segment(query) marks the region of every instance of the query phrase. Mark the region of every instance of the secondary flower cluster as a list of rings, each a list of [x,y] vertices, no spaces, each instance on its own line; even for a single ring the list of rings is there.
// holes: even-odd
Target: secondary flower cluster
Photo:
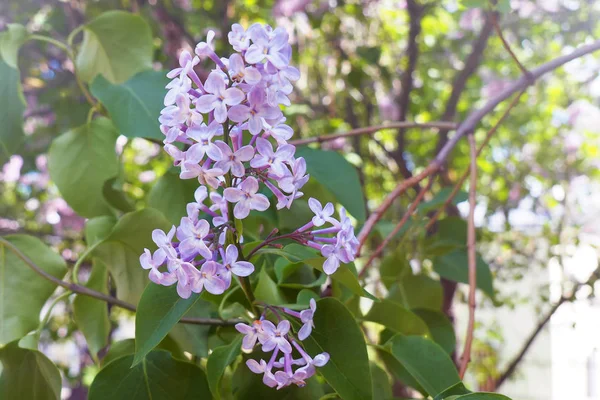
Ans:
[[[310,299],[310,308],[299,312],[280,307],[271,307],[280,320],[277,325],[264,318],[264,314],[250,325],[239,323],[235,326],[238,331],[245,335],[242,342],[242,349],[246,352],[252,352],[258,341],[264,353],[272,352],[268,362],[262,359],[258,361],[250,359],[245,363],[252,372],[263,375],[263,383],[270,387],[277,387],[278,390],[293,384],[301,387],[305,385],[305,380],[314,375],[316,371],[315,367],[323,367],[329,360],[329,354],[325,352],[312,357],[300,346],[290,331],[291,326],[288,320],[279,318],[279,310],[300,320],[304,326],[297,332],[298,339],[302,341],[309,336],[314,326],[313,319],[316,308],[316,300]],[[293,358],[294,348],[299,355],[297,359]],[[294,371],[292,366],[299,367]],[[283,357],[277,358],[281,353]]]
[[[269,25],[254,24],[246,31],[236,23],[227,37],[235,52],[228,58],[219,58],[212,47],[213,31],[209,32],[207,41],[197,44],[194,56],[184,50],[179,58],[180,67],[167,73],[172,80],[167,86],[168,91],[159,120],[164,134],[165,149],[181,169],[180,178],[185,179],[197,178],[200,183],[214,188],[225,187],[224,198],[231,203],[235,203],[234,216],[238,219],[245,219],[251,210],[264,211],[270,206],[269,198],[258,193],[260,183],[264,184],[277,200],[277,209],[289,208],[294,200],[302,195],[301,188],[308,181],[305,159],[294,157],[295,147],[287,143],[294,131],[286,123],[279,105],[290,105],[289,95],[293,88],[291,81],[299,79],[299,71],[290,65],[291,47],[288,43],[288,35],[283,28],[272,29]],[[216,64],[204,83],[193,68],[206,56]],[[187,149],[182,151],[175,142],[183,143]],[[274,139],[276,147],[271,143],[270,138]],[[243,132],[249,132],[246,138]]]

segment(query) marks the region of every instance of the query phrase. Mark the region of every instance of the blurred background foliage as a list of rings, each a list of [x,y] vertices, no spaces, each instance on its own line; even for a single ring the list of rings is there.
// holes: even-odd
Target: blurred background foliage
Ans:
[[[211,28],[217,32],[217,54],[226,44],[221,32],[228,32],[232,23],[266,22],[285,27],[292,37],[294,60],[302,75],[285,114],[300,139],[395,121],[459,121],[521,75],[484,14],[491,5],[486,1],[320,0],[241,1],[181,0],[166,1],[8,0],[0,3],[0,31],[10,23],[24,24],[30,33],[47,35],[64,42],[73,30],[108,10],[127,10],[141,15],[152,27],[155,70],[174,68],[180,49],[192,50]],[[597,265],[597,260],[569,271],[565,261],[584,237],[597,256],[598,219],[600,191],[598,183],[600,116],[599,56],[590,54],[541,79],[526,92],[479,157],[476,218],[479,249],[495,280],[490,297],[480,299],[482,308],[495,306],[512,309],[528,305],[540,311],[548,309],[552,298],[549,279],[537,280],[525,289],[516,283],[531,274],[545,275],[553,262],[560,272],[558,298],[572,296],[574,286],[585,297],[594,295],[594,280],[587,279]],[[74,79],[72,63],[63,51],[50,43],[31,41],[21,46],[18,61],[26,104],[24,115],[25,139],[15,155],[0,159],[0,233],[27,233],[41,238],[73,263],[85,248],[83,237],[84,218],[77,215],[62,198],[48,175],[47,152],[52,139],[85,122],[90,109]],[[502,31],[522,64],[530,69],[600,35],[600,5],[592,0],[502,0],[496,7]],[[338,150],[358,169],[368,210],[374,208],[400,181],[424,169],[451,133],[432,129],[383,129],[372,135],[340,139],[322,144],[323,149]],[[158,144],[150,140],[120,136],[116,143],[123,167],[117,179],[106,184],[104,193],[123,190],[122,212],[149,206],[172,211],[166,218],[176,222],[183,213],[164,203],[164,193],[182,193],[189,197],[196,185],[167,181],[171,161]],[[82,348],[86,344],[73,326],[66,307],[56,307],[42,337],[46,352],[62,369],[72,388],[70,397],[79,399],[97,369]],[[397,292],[397,277],[405,274],[399,266],[409,266],[420,276],[437,276],[423,225],[414,218],[407,231],[384,254],[380,270],[366,279],[376,293]],[[477,324],[473,380],[484,390],[498,377],[507,360],[498,356],[507,326],[490,319]],[[468,143],[461,140],[425,200],[431,201],[441,190],[449,190],[469,165]],[[451,318],[454,288],[442,279],[416,282],[414,287],[436,293]],[[399,199],[377,227],[384,237],[401,217],[416,192],[412,189]],[[132,321],[128,313],[113,308],[111,315],[113,338],[126,337]],[[276,215],[281,226],[294,227],[307,211],[301,200],[294,210]],[[505,103],[483,120],[474,134],[480,143],[506,107]],[[449,217],[466,213],[464,191],[457,207],[448,207]],[[327,184],[313,182],[306,193],[319,192],[327,199]],[[460,223],[448,227],[448,238],[462,235]],[[269,230],[268,218],[257,222],[256,229]],[[464,303],[466,292],[459,290],[455,302]],[[3,104],[18,100],[2,97]],[[205,80],[207,68],[199,74]]]

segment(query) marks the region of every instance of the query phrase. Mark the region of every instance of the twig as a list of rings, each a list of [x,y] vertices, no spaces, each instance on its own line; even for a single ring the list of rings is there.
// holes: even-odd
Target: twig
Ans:
[[[133,305],[116,298],[77,284],[66,282],[50,274],[41,268],[15,246],[4,238],[0,237],[0,243],[4,245],[8,248],[19,258],[40,276],[57,285],[75,293],[98,299],[127,310],[135,312],[137,308]],[[226,326],[233,325],[240,321],[234,320],[224,320],[212,318],[181,318],[179,322],[188,324]]]
[[[471,45],[471,50],[466,60],[463,68],[456,76],[452,84],[452,90],[446,104],[444,112],[441,119],[444,121],[453,121],[457,112],[457,108],[461,97],[466,87],[467,82],[472,75],[476,72],[481,62],[485,48],[493,30],[493,26],[491,22],[492,15],[487,15],[484,24],[476,38]],[[436,146],[436,152],[439,152],[443,146],[447,143],[449,130],[441,130],[439,140]]]
[[[398,100],[399,116],[399,121],[405,121],[410,107],[410,96],[414,86],[413,74],[416,68],[419,56],[419,46],[418,39],[422,29],[422,19],[425,11],[425,7],[419,4],[414,0],[407,0],[406,6],[409,16],[409,32],[406,50],[403,52],[407,55],[408,61],[407,65],[400,78],[401,92]],[[409,169],[404,158],[405,144],[405,128],[399,128],[396,136],[397,146],[396,150],[392,152],[393,158],[404,178],[407,179],[411,177],[412,173]]]
[[[516,56],[512,49],[506,40],[498,23],[497,16],[495,13],[491,18],[492,23],[495,31],[502,43],[504,48],[509,54],[516,64],[517,64],[523,75],[527,76],[531,75],[530,71],[526,69]]]
[[[313,143],[321,143],[334,140],[339,138],[357,136],[367,134],[373,134],[384,129],[407,128],[423,128],[446,129],[452,130],[456,129],[457,124],[450,122],[433,122],[421,123],[406,121],[400,121],[396,122],[392,122],[380,125],[359,128],[350,130],[346,132],[326,135],[290,141],[289,144],[298,146]]]
[[[564,303],[569,299],[565,297],[561,297],[557,303],[553,306],[545,316],[538,324],[514,359],[511,361],[506,369],[495,382],[495,388],[497,388],[509,378],[514,372],[519,364],[525,356],[531,346],[555,313],[560,307]]]
[[[476,203],[477,163],[477,156],[476,145],[473,133],[469,133],[468,138],[470,149],[470,175],[469,198],[469,209],[467,239],[468,265],[469,294],[468,298],[469,310],[469,315],[467,332],[459,373],[459,377],[463,378],[470,360],[474,329],[475,320],[476,298],[476,270],[475,227],[474,218]]]
[[[416,197],[393,230],[384,240],[371,255],[366,263],[357,276],[360,278],[364,276],[368,269],[371,265],[375,258],[378,257],[385,248],[389,243],[402,228],[416,209],[421,202],[427,192],[431,187],[434,181],[433,177],[431,177],[427,186],[421,189]]]
[[[446,208],[452,201],[464,183],[469,174],[469,168],[467,168],[455,185],[452,191],[444,203],[429,220],[425,228],[426,232],[430,229]],[[503,114],[493,127],[488,132],[484,140],[477,150],[477,158],[490,141],[490,140],[493,135],[508,116],[511,111],[516,105],[525,91],[524,89],[516,95],[511,102]]]
[[[504,89],[501,93],[491,99],[482,107],[470,113],[467,117],[459,126],[455,134],[441,149],[437,155],[425,169],[419,174],[398,184],[396,188],[386,197],[382,203],[371,215],[365,223],[359,235],[359,253],[367,237],[374,228],[376,224],[397,197],[404,193],[406,189],[416,183],[420,182],[427,177],[439,170],[460,139],[468,133],[472,132],[485,115],[494,110],[496,106],[511,96],[515,93],[525,89],[533,84],[535,80],[548,73],[573,60],[598,50],[600,50],[600,40],[590,44],[582,46],[569,54],[562,56],[550,61],[531,71],[532,79],[526,76],[522,76]]]

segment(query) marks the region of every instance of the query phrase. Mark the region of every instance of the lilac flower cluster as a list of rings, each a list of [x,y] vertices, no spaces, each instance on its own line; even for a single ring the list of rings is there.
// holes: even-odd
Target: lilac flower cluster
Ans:
[[[267,197],[257,192],[262,182],[277,198],[277,209],[290,208],[294,199],[302,196],[301,188],[308,181],[305,159],[294,157],[295,147],[287,143],[294,131],[286,123],[279,105],[290,105],[289,95],[293,88],[291,82],[299,79],[299,71],[290,65],[291,47],[288,43],[288,34],[281,28],[274,29],[256,23],[246,31],[236,23],[227,37],[236,52],[228,58],[218,58],[212,47],[213,31],[209,32],[207,41],[197,44],[194,58],[189,52],[183,51],[179,59],[180,67],[167,73],[172,80],[167,86],[168,91],[159,120],[165,137],[165,149],[175,160],[175,164],[180,166],[182,179],[197,178],[200,183],[216,189],[221,186],[227,186],[223,194],[226,201],[236,204],[233,213],[236,219],[245,219],[251,210],[264,211],[271,205]],[[216,65],[203,84],[193,68],[205,57],[210,58]],[[176,145],[176,141],[190,147],[181,151]],[[244,138],[243,131],[250,132],[249,138]],[[275,139],[275,149],[269,138]]]
[[[300,346],[290,331],[291,327],[289,320],[279,318],[279,310],[300,320],[303,325],[297,333],[298,339],[302,341],[309,336],[314,325],[313,318],[316,311],[316,300],[310,299],[310,308],[299,312],[280,307],[271,307],[279,320],[277,325],[264,318],[264,314],[250,325],[239,323],[235,326],[238,331],[245,335],[242,342],[242,349],[246,352],[252,352],[258,341],[264,353],[272,352],[268,362],[262,359],[258,361],[250,358],[246,363],[249,369],[256,374],[263,374],[263,383],[270,387],[277,387],[278,390],[293,384],[301,387],[305,385],[305,380],[314,375],[317,367],[323,367],[329,360],[329,354],[325,352],[312,357]],[[294,348],[300,357],[296,359],[293,358]],[[294,365],[298,367],[294,372]],[[281,353],[282,357],[277,358]]]
[[[157,229],[153,231],[152,237],[158,248],[154,253],[146,249],[140,257],[141,266],[148,270],[151,281],[164,286],[176,285],[179,296],[187,298],[204,290],[216,295],[222,294],[231,286],[234,276],[239,277],[243,289],[247,287],[246,277],[254,272],[254,265],[243,257],[241,244],[243,240],[239,227],[252,210],[265,211],[271,206],[269,197],[259,191],[262,184],[277,200],[276,209],[290,208],[294,200],[302,196],[301,190],[308,180],[305,159],[295,156],[295,147],[287,142],[293,135],[293,129],[286,124],[280,106],[290,105],[291,82],[299,79],[299,71],[290,65],[291,51],[287,34],[282,28],[272,29],[269,25],[254,24],[247,31],[236,23],[227,37],[235,52],[228,58],[218,58],[213,47],[214,32],[209,32],[206,42],[200,42],[196,47],[194,56],[184,50],[179,59],[180,67],[168,72],[170,81],[159,120],[164,137],[164,150],[173,157],[175,166],[180,166],[180,179],[197,179],[201,185],[195,192],[195,201],[186,206],[187,215],[167,232]],[[264,351],[274,351],[269,362],[248,362],[251,371],[263,373],[266,385],[280,388],[293,384],[302,385],[305,379],[313,375],[316,367],[324,365],[329,357],[326,352],[311,359],[291,334],[289,321],[280,319],[278,311],[274,311],[280,323],[276,326],[262,316],[250,326],[238,324],[238,330],[246,335],[243,348],[250,352],[258,340]],[[340,210],[339,219],[333,218],[334,206],[330,202],[324,206],[311,197],[308,204],[315,215],[307,224],[288,234],[277,236],[275,229],[251,254],[265,246],[275,246],[274,241],[285,238],[318,250],[326,259],[322,268],[326,274],[333,274],[341,264],[354,261],[358,245],[351,222],[344,209]],[[296,335],[300,342],[310,335],[316,304],[312,300],[310,308],[299,313],[288,309],[282,311],[301,320],[303,325]],[[194,69],[204,57],[213,61],[215,66],[203,83]],[[292,355],[294,347],[301,358],[293,359]],[[265,305],[264,310],[275,310],[279,308]]]

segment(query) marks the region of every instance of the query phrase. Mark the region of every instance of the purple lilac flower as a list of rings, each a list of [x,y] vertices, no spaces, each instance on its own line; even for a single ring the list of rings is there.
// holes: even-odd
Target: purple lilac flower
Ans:
[[[158,229],[151,235],[158,248],[153,254],[147,248],[140,257],[140,263],[154,283],[166,286],[176,285],[179,296],[185,298],[205,290],[216,295],[223,293],[237,282],[232,278],[244,279],[255,271],[254,265],[243,258],[243,238],[238,230],[238,221],[247,218],[251,210],[264,211],[271,206],[268,198],[258,191],[262,186],[277,198],[276,209],[290,208],[295,200],[303,195],[301,190],[308,180],[306,161],[301,157],[295,159],[295,147],[287,143],[293,137],[293,130],[286,122],[280,106],[289,106],[294,83],[300,76],[298,69],[290,65],[291,49],[287,32],[281,28],[272,29],[269,25],[255,24],[246,29],[235,23],[227,38],[235,51],[227,57],[219,57],[214,50],[214,31],[208,32],[206,41],[197,44],[194,56],[185,50],[179,54],[179,66],[166,74],[170,79],[159,119],[161,132],[165,135],[164,148],[180,171],[180,179],[197,179],[200,184],[194,195],[194,201],[186,205],[187,215],[167,233]],[[279,389],[294,384],[300,386],[330,359],[326,352],[311,358],[299,343],[309,337],[315,327],[313,319],[317,309],[317,303],[311,299],[309,308],[300,312],[265,304],[262,315],[249,325],[238,323],[235,328],[243,334],[242,349],[250,353],[256,345],[271,354],[268,360],[247,360],[249,370],[263,375],[263,381],[267,386]],[[285,237],[319,251],[324,258],[324,272],[331,275],[344,263],[353,262],[358,245],[350,219],[342,208],[337,219],[333,217],[335,209],[331,202],[324,206],[312,197],[308,203],[315,216],[309,221]],[[206,81],[202,82],[195,70],[200,60],[207,58],[215,64]],[[281,318],[282,313],[299,320],[301,328],[295,331],[288,320]],[[274,311],[276,324],[265,318],[269,310]],[[233,232],[236,243],[228,242]],[[233,203],[233,212],[228,211]]]
[[[250,210],[264,211],[268,209],[269,205],[269,201],[265,195],[258,193],[259,185],[255,177],[248,177],[237,187],[226,188],[223,193],[225,200],[231,203],[237,203],[234,208],[234,216],[239,219],[245,219],[249,214]]]

